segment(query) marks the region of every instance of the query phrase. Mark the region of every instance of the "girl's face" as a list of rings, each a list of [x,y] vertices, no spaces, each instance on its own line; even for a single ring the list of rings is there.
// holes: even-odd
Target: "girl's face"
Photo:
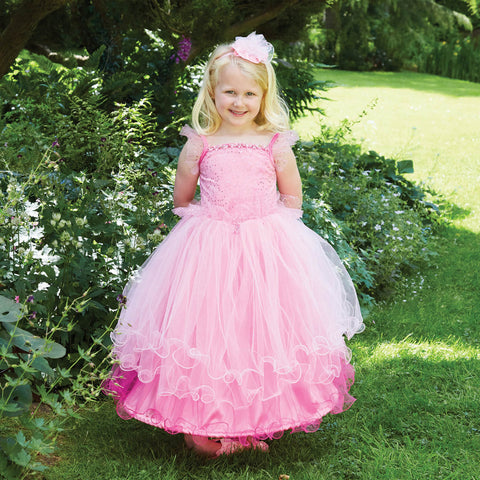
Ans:
[[[263,97],[263,92],[257,82],[250,77],[244,74],[237,65],[227,64],[219,70],[218,82],[214,91],[214,100],[216,108],[222,120],[222,127],[232,128],[238,132],[245,131],[256,127],[255,120],[260,110]]]

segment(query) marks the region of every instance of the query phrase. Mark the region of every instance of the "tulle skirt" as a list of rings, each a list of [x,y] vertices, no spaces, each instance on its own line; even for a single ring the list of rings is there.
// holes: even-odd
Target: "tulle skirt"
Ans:
[[[351,353],[343,341],[364,328],[353,284],[332,247],[293,215],[291,209],[281,208],[273,214],[236,223],[201,215],[201,209],[187,208],[182,219],[154,252],[125,289],[126,304],[113,334],[115,366],[105,387],[116,399],[118,413],[123,418],[135,418],[173,433],[179,432],[212,437],[242,438],[250,436],[260,439],[279,437],[285,430],[315,431],[326,413],[340,413],[355,401],[349,393],[355,373],[350,363]]]

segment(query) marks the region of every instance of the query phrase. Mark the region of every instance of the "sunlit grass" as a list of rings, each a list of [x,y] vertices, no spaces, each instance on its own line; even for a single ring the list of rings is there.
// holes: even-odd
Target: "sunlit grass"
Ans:
[[[463,359],[470,359],[480,360],[480,348],[464,345],[459,342],[457,338],[452,338],[451,342],[428,341],[415,343],[407,341],[397,342],[387,342],[378,344],[370,353],[367,363],[383,361],[390,358],[413,359],[421,359],[433,362],[449,361]]]
[[[315,135],[322,123],[332,126],[339,125],[344,118],[356,123],[352,125],[352,136],[362,142],[365,148],[374,150],[386,156],[402,159],[414,159],[415,173],[412,178],[426,182],[465,209],[472,211],[473,215],[460,222],[467,228],[476,232],[480,231],[480,139],[480,84],[409,72],[396,73],[384,72],[350,72],[330,70],[318,70],[317,79],[333,81],[336,86],[327,91],[326,96],[331,100],[320,103],[326,114],[326,118],[308,115],[295,124],[304,136]]]

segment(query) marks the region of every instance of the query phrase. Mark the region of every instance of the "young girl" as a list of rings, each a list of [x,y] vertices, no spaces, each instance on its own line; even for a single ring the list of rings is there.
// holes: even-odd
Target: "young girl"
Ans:
[[[173,433],[183,432],[188,446],[210,457],[246,448],[268,449],[265,439],[279,438],[285,430],[311,432],[317,430],[324,415],[343,411],[355,401],[348,392],[355,376],[344,339],[364,329],[354,286],[332,247],[300,221],[302,200],[301,181],[291,146],[298,138],[288,128],[288,112],[278,94],[272,62],[273,47],[256,33],[215,49],[207,65],[201,90],[193,110],[193,127],[184,127],[182,132],[188,139],[180,155],[174,190],[174,212],[182,218],[125,289],[126,307],[113,334],[115,366],[107,388],[116,396],[118,414],[123,418],[134,418]],[[198,178],[200,182],[201,202],[193,200]]]

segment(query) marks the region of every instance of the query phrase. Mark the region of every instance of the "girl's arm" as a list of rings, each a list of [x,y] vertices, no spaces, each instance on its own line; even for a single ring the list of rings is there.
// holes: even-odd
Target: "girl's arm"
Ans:
[[[277,167],[276,171],[278,188],[282,202],[286,207],[300,209],[302,205],[302,186],[300,176],[293,151],[289,148],[283,150],[281,156],[281,163],[277,162]]]
[[[186,207],[191,203],[194,197],[199,176],[198,169],[198,158],[192,162],[192,158],[188,143],[188,141],[180,153],[176,174],[173,197],[174,203],[174,207]]]

